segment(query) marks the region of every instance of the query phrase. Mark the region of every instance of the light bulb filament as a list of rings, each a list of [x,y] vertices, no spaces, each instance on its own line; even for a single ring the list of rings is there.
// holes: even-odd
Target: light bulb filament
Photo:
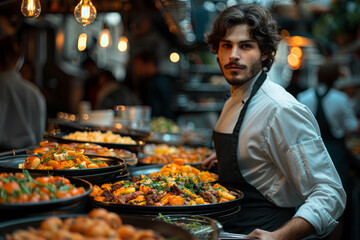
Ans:
[[[29,0],[28,5],[27,3],[27,8],[29,12],[29,15],[32,15],[30,16],[34,15],[35,11],[35,4],[33,0]]]
[[[85,19],[89,19],[90,15],[90,6],[86,5],[84,6],[82,6],[81,9],[81,18]]]

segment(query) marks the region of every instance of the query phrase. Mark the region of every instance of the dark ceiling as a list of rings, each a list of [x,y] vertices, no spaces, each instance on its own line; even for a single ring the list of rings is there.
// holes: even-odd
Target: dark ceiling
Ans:
[[[152,10],[156,9],[153,0],[92,0],[98,12],[117,12],[138,10],[143,9]],[[40,0],[42,10],[41,11],[42,14],[51,13],[72,13],[75,7],[79,2],[79,0]],[[22,0],[3,0],[0,4],[0,14],[21,14],[20,8]]]

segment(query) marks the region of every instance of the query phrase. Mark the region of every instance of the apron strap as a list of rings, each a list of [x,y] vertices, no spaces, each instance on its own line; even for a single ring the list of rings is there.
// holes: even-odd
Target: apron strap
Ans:
[[[233,154],[234,159],[237,159],[237,150],[238,140],[240,132],[240,129],[242,125],[248,106],[252,98],[260,88],[263,83],[266,79],[267,76],[265,72],[263,70],[261,74],[258,78],[254,84],[251,92],[250,96],[245,103],[239,115],[238,121],[237,122],[234,128],[233,133],[233,138],[234,136],[233,143]]]

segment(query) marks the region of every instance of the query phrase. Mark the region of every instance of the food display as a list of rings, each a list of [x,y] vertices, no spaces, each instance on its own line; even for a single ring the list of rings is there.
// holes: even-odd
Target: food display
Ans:
[[[135,145],[136,143],[137,142],[130,137],[126,136],[122,136],[119,134],[115,134],[110,131],[107,131],[104,133],[100,131],[77,131],[73,133],[70,133],[62,138],[65,138],[63,139],[71,140],[102,143],[109,143],[126,144]]]
[[[101,168],[110,166],[106,162],[99,160],[92,160],[87,156],[80,152],[70,148],[62,147],[56,147],[51,149],[45,153],[41,156],[31,156],[27,157],[23,164],[18,167],[21,168],[28,169],[51,170],[78,169],[93,168]]]
[[[52,148],[57,147],[72,148],[79,152],[82,152],[83,154],[90,155],[95,155],[108,156],[122,158],[130,158],[134,157],[134,153],[124,149],[116,149],[104,147],[97,144],[91,143],[60,143],[53,141],[41,141],[37,147],[29,151],[30,154],[43,154],[48,151]]]
[[[173,163],[175,159],[180,159],[178,158],[184,159],[184,164],[199,164],[207,157],[211,155],[214,152],[206,147],[189,148],[182,146],[172,146],[168,144],[147,144],[144,148],[143,152],[146,156],[140,160],[141,163],[146,164],[166,164]]]
[[[29,227],[26,229],[20,229],[16,230],[11,234],[6,234],[6,240],[24,239],[33,240],[42,239],[46,240],[61,239],[80,239],[84,240],[107,239],[121,240],[122,239],[134,239],[165,240],[165,237],[159,233],[151,229],[141,229],[129,224],[124,224],[123,219],[117,214],[98,207],[89,212],[87,216],[77,216],[65,218],[64,219],[54,216],[49,217],[41,222],[39,228]]]
[[[218,175],[214,173],[212,173],[208,171],[202,171],[190,165],[184,165],[183,159],[175,159],[175,163],[169,164],[164,165],[158,172],[151,173],[147,176],[149,177],[158,176],[162,176],[187,177],[196,179],[197,178],[202,182],[212,182],[218,180]]]
[[[23,173],[0,173],[0,204],[26,203],[30,202],[32,203],[44,201],[50,201],[60,199],[64,199],[69,198],[83,194],[85,191],[83,187],[77,187],[71,183],[69,179],[64,177],[58,176],[41,176],[33,178],[25,169]]]
[[[175,133],[175,134],[180,132],[180,128],[173,120],[163,117],[152,118],[150,125],[151,131],[161,133]]]
[[[131,180],[124,180],[113,183],[106,183],[99,186],[95,184],[93,190],[90,195],[95,201],[122,204],[136,205],[167,206],[192,205],[198,205],[228,202],[234,200],[243,196],[238,192],[232,191],[217,183],[213,184],[206,182],[201,182],[199,178],[183,177],[178,175],[174,176],[165,176],[158,175],[150,177],[143,176],[141,177],[135,177]]]

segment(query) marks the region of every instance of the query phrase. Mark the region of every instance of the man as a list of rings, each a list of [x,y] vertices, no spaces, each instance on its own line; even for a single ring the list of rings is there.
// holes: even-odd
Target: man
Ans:
[[[227,82],[231,85],[230,98],[226,101],[219,119],[215,127],[213,137],[217,153],[204,161],[203,166],[212,166],[218,160],[219,181],[226,186],[236,187],[244,192],[241,210],[236,218],[224,224],[224,229],[231,232],[246,233],[248,237],[266,240],[290,240],[301,239],[313,235],[323,237],[329,234],[335,226],[345,207],[346,196],[339,177],[321,139],[318,125],[311,111],[300,103],[280,86],[268,79],[265,72],[271,68],[279,40],[276,22],[265,8],[255,4],[238,4],[224,10],[213,23],[212,32],[205,37],[213,53],[217,54],[218,63]]]
[[[45,98],[37,87],[29,81],[22,78],[18,70],[19,68],[18,63],[21,56],[21,50],[15,38],[7,36],[0,38],[0,125],[0,151],[5,151],[13,149],[21,148],[37,144],[42,139],[46,126],[46,105]]]

